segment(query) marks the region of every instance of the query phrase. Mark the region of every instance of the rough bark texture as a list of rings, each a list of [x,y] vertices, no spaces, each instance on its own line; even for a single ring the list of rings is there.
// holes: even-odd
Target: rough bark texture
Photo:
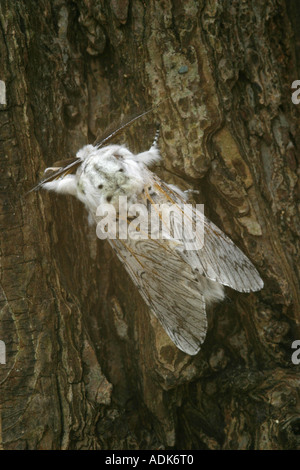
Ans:
[[[2,424],[2,445],[4,449],[252,449],[277,449],[300,448],[300,369],[291,362],[291,342],[300,338],[299,319],[299,181],[297,174],[299,110],[291,101],[291,82],[300,78],[299,45],[300,24],[297,1],[262,0],[164,0],[145,2],[138,0],[30,0],[22,1],[0,0],[0,79],[7,83],[7,105],[0,105],[1,209],[1,294],[0,339],[6,342],[7,365],[0,365]],[[239,294],[228,289],[228,301],[209,311],[209,333],[199,355],[190,358],[175,347],[146,308],[137,290],[106,243],[97,240],[94,227],[89,229],[83,207],[75,200],[44,193],[26,193],[36,182],[46,166],[71,155],[94,138],[114,120],[144,110],[166,98],[170,98],[151,115],[128,130],[125,141],[133,151],[148,148],[157,121],[161,122],[160,148],[165,162],[157,171],[165,180],[200,191],[198,202],[204,202],[207,215],[229,235],[255,263],[266,284],[259,294]]]

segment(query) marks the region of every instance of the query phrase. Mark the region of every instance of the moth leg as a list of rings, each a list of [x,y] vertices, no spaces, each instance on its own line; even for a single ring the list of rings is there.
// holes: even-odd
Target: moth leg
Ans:
[[[184,191],[184,193],[189,194],[200,194],[199,190],[192,189],[188,189]]]
[[[63,178],[44,183],[42,185],[43,188],[49,191],[54,191],[61,194],[69,194],[75,196],[77,195],[77,188],[76,179],[75,175],[68,175]]]
[[[157,125],[157,129],[155,135],[151,148],[153,147],[157,147],[159,137],[160,133],[160,127],[161,126]]]
[[[148,166],[157,162],[161,160],[161,156],[159,152],[159,150],[157,146],[153,146],[147,151],[143,152],[136,155],[135,160],[140,163],[142,163]]]
[[[172,184],[167,184],[168,187],[173,191],[180,196],[186,201],[188,196],[187,197],[186,191],[183,191],[179,189],[176,185]]]
[[[157,143],[159,138],[160,131],[158,126],[156,131],[154,140],[153,141],[152,145],[149,150],[141,153],[136,156],[136,160],[139,162],[143,163],[147,166],[148,166],[157,162],[161,160],[161,155],[160,155]]]
[[[46,178],[47,174],[47,173],[52,174],[50,173],[58,171],[62,168],[60,167],[49,167],[45,169],[44,171],[44,175]]]

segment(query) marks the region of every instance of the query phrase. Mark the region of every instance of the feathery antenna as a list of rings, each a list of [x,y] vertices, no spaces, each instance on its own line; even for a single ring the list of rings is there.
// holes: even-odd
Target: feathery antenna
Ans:
[[[154,111],[154,109],[161,105],[160,104],[169,99],[170,98],[165,98],[165,99],[161,101],[157,104],[151,108],[140,114],[131,119],[123,124],[121,124],[118,128],[102,139],[98,140],[96,140],[93,144],[94,146],[101,147],[105,144],[107,144],[110,140],[132,124],[139,119],[144,116]]]
[[[123,124],[121,124],[119,128],[110,133],[105,137],[99,140],[94,142],[93,146],[97,146],[99,148],[103,146],[109,142],[113,138],[136,121],[142,117],[150,113],[156,108],[163,102],[170,98],[165,98],[153,107],[138,115]],[[73,161],[65,166],[63,166],[55,172],[41,181],[33,188],[25,194],[28,194],[41,188],[43,184],[47,182],[52,181],[56,179],[62,175],[66,175],[72,172],[83,162],[78,158]],[[157,145],[157,141],[159,136],[159,127],[156,132],[154,141],[152,146]]]

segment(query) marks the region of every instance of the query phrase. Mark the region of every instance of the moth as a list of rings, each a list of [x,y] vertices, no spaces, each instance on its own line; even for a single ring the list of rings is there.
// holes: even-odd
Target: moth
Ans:
[[[122,238],[107,239],[138,289],[145,302],[176,346],[188,355],[195,355],[206,337],[207,325],[206,310],[208,306],[224,299],[224,285],[241,292],[255,292],[263,288],[263,282],[258,272],[250,260],[222,231],[195,208],[191,208],[188,216],[194,221],[201,220],[204,238],[201,249],[187,249],[189,234],[183,233],[181,239],[171,237],[154,239],[150,236],[143,239]],[[120,145],[106,145],[119,129],[100,142],[93,145],[87,145],[78,151],[75,159],[46,169],[44,178],[34,189],[43,189],[57,193],[73,195],[83,203],[89,213],[89,220],[97,221],[97,209],[103,205],[108,203],[117,208],[119,198],[125,195],[129,203],[138,203],[143,205],[147,211],[162,204],[172,205],[175,215],[172,219],[173,229],[181,218],[186,198],[184,193],[177,187],[168,185],[148,168],[161,159],[157,143],[158,132],[150,149],[134,155],[127,147]],[[122,127],[129,125],[140,115]]]

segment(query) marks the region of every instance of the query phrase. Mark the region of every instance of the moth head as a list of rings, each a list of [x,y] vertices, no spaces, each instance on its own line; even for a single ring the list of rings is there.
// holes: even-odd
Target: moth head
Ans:
[[[100,204],[107,203],[117,204],[119,196],[128,196],[129,198],[138,193],[142,190],[144,184],[143,173],[138,162],[135,160],[135,156],[124,146],[112,145],[101,148],[95,147],[88,149],[89,157],[84,160],[78,172],[77,179],[78,198],[93,210]]]
[[[96,148],[92,145],[87,145],[83,147],[76,153],[76,158],[78,158],[83,161],[87,159],[93,152],[95,149]]]

